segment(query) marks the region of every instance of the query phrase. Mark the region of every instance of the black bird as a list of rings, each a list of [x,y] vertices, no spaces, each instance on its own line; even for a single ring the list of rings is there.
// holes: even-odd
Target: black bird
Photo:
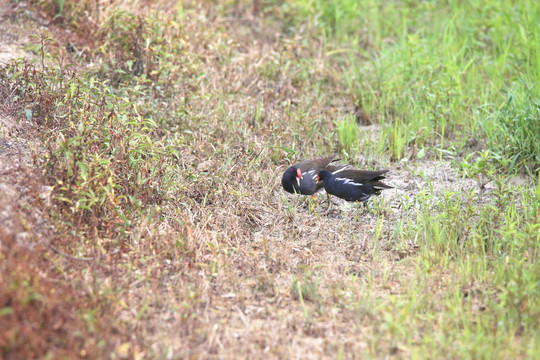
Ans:
[[[379,195],[381,190],[394,188],[381,182],[388,170],[371,171],[359,170],[344,170],[337,173],[333,173],[323,168],[319,173],[320,181],[324,183],[324,187],[327,193],[334,195],[347,201],[355,201],[362,202],[367,200],[373,195]]]
[[[334,161],[335,155],[331,155],[331,156],[309,160],[297,163],[289,167],[284,173],[282,179],[282,185],[285,191],[295,194],[312,195],[324,187],[324,182],[319,180],[319,173],[322,169],[328,171],[330,174],[337,173],[341,170],[347,167],[347,165],[330,165],[331,162]]]

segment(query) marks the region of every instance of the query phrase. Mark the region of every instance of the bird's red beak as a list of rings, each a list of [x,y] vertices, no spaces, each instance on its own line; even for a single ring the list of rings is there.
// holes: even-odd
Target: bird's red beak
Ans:
[[[296,180],[299,187],[300,185],[300,179],[304,180],[303,179],[301,169],[297,169],[297,175]]]
[[[317,175],[316,179],[316,183],[317,185],[320,181],[320,179],[319,175]]]

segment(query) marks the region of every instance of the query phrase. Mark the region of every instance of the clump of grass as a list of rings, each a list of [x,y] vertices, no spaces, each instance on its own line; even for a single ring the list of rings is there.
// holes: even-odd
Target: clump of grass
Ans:
[[[336,122],[338,136],[340,149],[343,154],[348,158],[354,157],[354,155],[358,152],[359,148],[359,129],[354,116],[346,116]]]
[[[75,72],[57,64],[40,69],[26,62],[15,62],[5,66],[0,70],[3,92],[15,94],[12,101],[18,104],[13,110],[23,111],[43,136],[46,152],[41,161],[54,189],[53,194],[60,209],[65,211],[73,226],[90,225],[91,228],[110,235],[117,233],[120,227],[129,226],[131,216],[148,204],[159,205],[171,189],[177,143],[171,142],[162,142],[162,132],[152,119],[142,117],[134,106],[127,103],[120,103],[110,99],[111,89],[104,84],[91,78],[82,80]]]
[[[117,84],[120,80],[129,81],[131,78],[145,74],[147,78],[152,72],[152,55],[147,46],[146,41],[150,42],[147,29],[148,25],[146,20],[131,13],[120,9],[113,9],[104,21],[103,24],[99,29],[99,35],[103,38],[101,47],[95,52],[100,57],[105,60],[103,65],[100,68],[100,72]],[[154,76],[158,74],[158,69]]]
[[[30,2],[38,7],[44,13],[48,15],[52,22],[68,27],[82,34],[90,35],[89,37],[96,34],[100,20],[100,16],[105,9],[106,11],[106,7],[102,7],[100,3],[93,3],[86,1],[73,1],[57,0],[53,1],[41,0],[31,0]]]
[[[295,3],[296,9],[305,16],[315,17],[316,21],[315,25],[321,29],[328,30],[335,36],[341,38],[356,32],[363,24],[363,18],[361,13],[364,9],[358,2],[353,0],[337,1],[331,1],[317,0],[315,1],[299,1]]]
[[[346,1],[329,2],[321,1],[302,1],[290,10],[296,12],[326,38],[330,39],[324,49],[330,60],[345,69],[340,80],[348,86],[349,96],[361,100],[373,119],[378,119],[383,128],[382,138],[394,160],[401,160],[403,153],[402,149],[411,146],[421,149],[428,145],[443,150],[453,142],[458,142],[467,137],[476,137],[483,123],[499,117],[496,107],[507,99],[500,95],[512,88],[512,84],[520,79],[537,88],[539,51],[538,46],[538,6],[533,0],[518,3],[473,1],[466,4],[448,3],[442,4],[424,3],[412,4],[377,1],[361,3]],[[535,105],[528,109],[519,104],[500,115],[507,120],[500,121],[502,129],[520,128],[517,133],[512,157],[522,152],[522,148],[516,145],[527,136],[526,144],[534,142],[528,134],[537,130],[534,120]],[[492,144],[501,140],[500,136],[490,135]],[[526,123],[507,118],[530,118]],[[527,102],[536,104],[538,97],[532,96]],[[526,145],[529,154],[533,154],[535,150]],[[536,161],[526,154],[527,162]],[[336,54],[351,54],[344,57]]]
[[[416,209],[418,217],[404,228],[407,238],[414,237],[419,244],[419,253],[415,260],[416,271],[414,279],[408,286],[407,294],[391,297],[388,303],[379,310],[390,328],[382,335],[398,346],[408,341],[416,330],[426,325],[434,331],[428,342],[434,341],[439,344],[437,352],[456,355],[479,351],[484,345],[457,340],[472,330],[486,341],[493,341],[501,336],[511,339],[525,337],[534,344],[537,332],[538,306],[531,306],[531,299],[539,296],[538,284],[540,280],[538,260],[540,253],[534,243],[538,242],[539,188],[524,190],[510,186],[503,175],[494,178],[496,189],[490,194],[474,190],[466,191],[444,191],[441,198],[428,193],[418,195]],[[538,351],[520,347],[503,348],[497,341],[493,354],[507,353],[517,355],[534,354]],[[432,300],[418,295],[425,291],[435,294],[441,286],[447,290]],[[411,351],[420,354],[425,352],[425,344]],[[401,314],[409,313],[397,323],[394,319],[396,313]],[[432,317],[440,317],[439,321],[423,320]],[[408,325],[413,333],[406,334]],[[417,309],[418,313],[410,313],[411,309]]]
[[[534,89],[528,88],[523,85],[511,92],[507,102],[499,112],[487,118],[483,123],[483,127],[488,139],[488,145],[493,151],[497,157],[498,162],[506,168],[513,170],[517,170],[524,167],[534,174],[540,167],[540,143],[538,140],[540,132],[540,98],[534,96],[538,91]],[[532,86],[539,86],[540,84],[536,84]]]
[[[302,302],[305,301],[316,301],[320,299],[319,286],[317,276],[314,272],[308,270],[305,272],[303,280],[296,279],[293,281],[291,290],[293,298],[294,298]]]
[[[496,189],[486,205],[479,206],[477,199],[480,195],[474,192],[466,193],[447,192],[442,199],[436,200],[427,195],[420,203],[418,220],[414,232],[418,233],[427,262],[445,267],[456,262],[461,266],[472,257],[482,259],[490,265],[483,267],[483,273],[471,274],[476,278],[483,279],[486,273],[494,271],[492,282],[498,289],[498,298],[501,302],[492,299],[495,313],[490,321],[495,325],[501,318],[507,330],[521,332],[525,329],[533,330],[540,310],[535,306],[529,306],[531,298],[539,295],[538,284],[540,280],[538,260],[540,254],[537,247],[531,245],[539,240],[538,235],[540,227],[537,220],[540,215],[539,186],[532,192],[525,192],[516,197],[513,188],[508,185],[505,177],[498,177],[495,181]],[[433,209],[437,209],[437,213],[433,214]]]
[[[399,161],[405,157],[405,151],[410,141],[408,132],[407,125],[403,124],[403,122],[397,119],[392,126],[384,126],[381,133],[381,137],[386,141],[379,142],[378,147],[380,152],[383,153],[390,152],[390,159],[393,161]]]

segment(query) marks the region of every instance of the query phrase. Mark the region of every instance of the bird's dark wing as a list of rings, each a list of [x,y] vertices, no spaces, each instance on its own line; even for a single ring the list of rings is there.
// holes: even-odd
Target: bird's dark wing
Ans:
[[[344,170],[339,172],[335,175],[341,178],[347,178],[352,180],[357,183],[364,183],[372,181],[376,181],[381,180],[385,178],[384,174],[386,174],[389,170],[368,171],[364,170]]]
[[[326,168],[335,157],[335,155],[330,155],[330,156],[313,159],[300,162],[295,165],[303,171],[301,172],[306,172],[312,170],[318,170]]]

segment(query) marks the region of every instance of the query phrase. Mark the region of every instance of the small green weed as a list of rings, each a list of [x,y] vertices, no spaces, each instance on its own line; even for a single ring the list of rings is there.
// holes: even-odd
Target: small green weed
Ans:
[[[314,302],[320,299],[319,286],[317,278],[317,274],[309,270],[305,272],[303,280],[295,279],[292,284],[292,288],[291,289],[293,297],[301,301],[310,301]]]
[[[457,164],[457,169],[466,177],[475,179],[478,183],[480,188],[484,189],[487,184],[491,182],[499,170],[493,163],[493,156],[488,149],[478,154],[472,153],[466,155],[464,159]],[[476,160],[472,161],[472,160],[476,155]]]

